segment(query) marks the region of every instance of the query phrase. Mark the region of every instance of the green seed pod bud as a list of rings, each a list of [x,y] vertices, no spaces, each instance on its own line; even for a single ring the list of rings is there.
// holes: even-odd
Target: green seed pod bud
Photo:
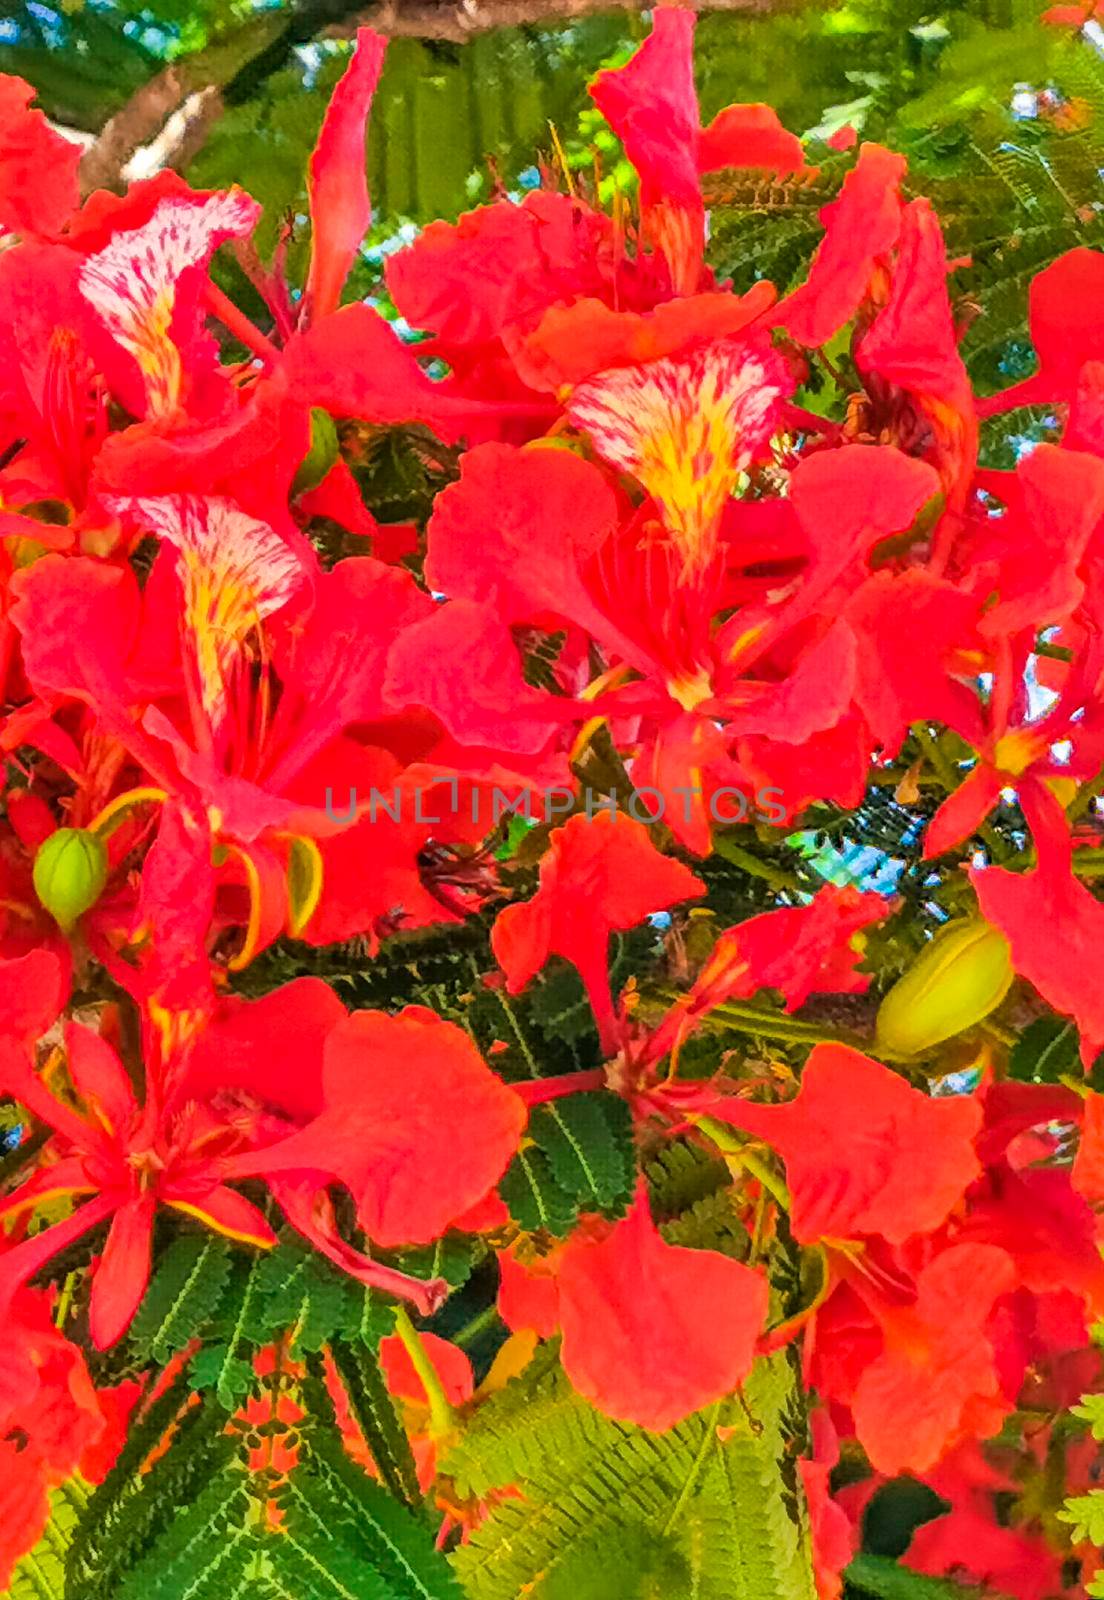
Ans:
[[[292,498],[318,487],[334,465],[339,455],[339,440],[336,426],[332,417],[325,409],[315,407],[310,412],[310,447],[300,463],[292,484],[291,492]]]
[[[108,879],[108,861],[106,846],[99,836],[83,829],[61,828],[44,841],[36,854],[33,870],[34,887],[41,903],[55,918],[63,929],[69,929],[83,913],[98,900]]]
[[[979,917],[954,921],[938,933],[882,1001],[876,1020],[876,1046],[881,1053],[897,1059],[916,1056],[978,1024],[1000,1004],[1014,979],[1009,944],[1001,932]]]

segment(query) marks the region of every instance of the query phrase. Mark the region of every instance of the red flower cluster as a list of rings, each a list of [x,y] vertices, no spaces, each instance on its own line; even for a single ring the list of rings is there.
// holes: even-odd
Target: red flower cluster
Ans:
[[[406,1277],[370,1252],[496,1229],[504,1322],[547,1339],[561,1329],[563,1366],[578,1391],[613,1417],[661,1431],[738,1387],[761,1352],[800,1339],[817,1451],[804,1470],[826,1596],[835,1593],[865,1501],[889,1476],[922,1475],[953,1507],[918,1533],[907,1561],[1037,1598],[1064,1592],[1060,1554],[994,1510],[1061,1411],[1101,1377],[1087,1328],[1104,1310],[1097,1210],[1104,1197],[1104,1113],[1095,1090],[1005,1082],[993,1050],[969,1092],[932,1094],[857,1048],[820,1043],[795,1081],[681,1077],[679,1052],[720,1007],[774,993],[794,1012],[813,995],[862,995],[864,940],[896,910],[882,895],[828,886],[726,929],[660,1017],[611,990],[609,938],[701,896],[715,830],[768,788],[787,824],[817,801],[855,809],[921,722],[958,740],[924,847],[931,858],[966,849],[1010,790],[1027,827],[1019,859],[972,855],[963,879],[1027,987],[1079,1029],[1086,1067],[1104,1045],[1104,1003],[1095,970],[1104,909],[1076,873],[1079,836],[1065,804],[1104,764],[1104,259],[1078,249],[1037,276],[1029,298],[1037,376],[977,403],[960,355],[941,227],[926,199],[906,199],[904,159],[872,143],[859,147],[803,284],[781,300],[765,281],[740,296],[707,265],[702,174],[738,166],[801,174],[805,151],[766,106],[731,107],[702,128],[692,81],[692,13],[660,7],[645,45],[591,90],[639,176],[639,216],[548,187],[430,227],[387,262],[391,298],[427,342],[406,345],[372,305],[339,301],[370,219],[362,143],[384,42],[363,30],[310,162],[312,257],[302,291],[260,266],[250,242],[259,207],[243,192],[198,193],[170,172],[78,205],[75,152],[46,126],[18,79],[0,82],[0,738],[9,761],[0,843],[0,1086],[42,1135],[1,1206],[0,1450],[28,1436],[23,1503],[4,1522],[9,1562],[41,1531],[45,1492],[101,1445],[113,1413],[29,1283],[70,1242],[108,1224],[90,1275],[88,1333],[100,1350],[124,1336],[147,1285],[155,1220],[165,1207],[260,1249],[276,1236],[241,1182],[261,1179],[290,1224],[339,1267],[430,1314],[448,1286]],[[507,991],[521,994],[553,956],[574,964],[591,1001],[604,1067],[508,1085],[462,1029],[421,1008],[348,1013],[331,988],[309,977],[246,1001],[231,980],[281,936],[320,946],[460,920],[502,895],[489,820],[507,790],[539,819],[552,791],[578,795],[580,764],[600,736],[632,785],[632,813],[587,805],[549,832],[534,893],[498,912],[491,944]],[[627,1100],[641,1151],[686,1136],[729,1162],[735,1212],[819,1262],[819,1289],[801,1311],[780,1317],[764,1262],[666,1241],[641,1178],[627,1216],[586,1216],[565,1244],[519,1238],[496,1191],[536,1105],[584,1090]],[[340,449],[318,466],[321,413],[374,426],[417,423],[463,451],[422,535],[378,526]],[[1064,432],[1005,472],[978,469],[979,420],[1029,401],[1054,406]],[[848,327],[857,395],[838,421],[809,411],[800,394],[823,346]],[[233,249],[267,307],[262,332],[215,283],[212,258]],[[317,517],[364,539],[367,553],[325,567],[310,536]],[[831,1497],[837,1440],[863,1452],[873,1475]],[[73,1018],[88,973],[107,974],[117,999]],[[526,670],[526,641],[563,641],[541,686]],[[422,796],[445,785],[452,814],[425,816]],[[433,880],[437,859],[452,862],[454,895]],[[350,1196],[360,1247],[334,1201]]]

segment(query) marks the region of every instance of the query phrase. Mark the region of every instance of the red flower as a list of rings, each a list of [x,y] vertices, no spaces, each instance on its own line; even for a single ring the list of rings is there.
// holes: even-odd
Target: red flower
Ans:
[[[853,993],[864,991],[870,980],[855,970],[862,957],[854,942],[863,928],[888,916],[892,904],[881,896],[829,885],[821,889],[808,905],[765,912],[721,933],[694,984],[654,1032],[647,1049],[658,1060],[695,1027],[704,1014],[732,998],[746,998],[763,989],[780,990],[789,1010],[798,1009],[812,992]]]
[[[89,1332],[96,1347],[104,1350],[120,1338],[133,1318],[148,1279],[154,1215],[159,1203],[196,1216],[219,1231],[263,1245],[275,1242],[275,1236],[258,1208],[220,1182],[219,1155],[233,1132],[192,1105],[170,1122],[162,1119],[156,1094],[140,1107],[127,1073],[107,1041],[85,1028],[69,1023],[65,1035],[69,1076],[88,1111],[80,1116],[46,1090],[29,1065],[9,1053],[3,1068],[3,1089],[23,1101],[55,1134],[54,1156],[3,1205],[0,1216],[19,1216],[57,1195],[95,1196],[67,1219],[13,1247],[0,1261],[0,1286],[11,1292],[68,1242],[110,1217],[112,1225],[91,1287]]]
[[[666,1245],[651,1219],[646,1193],[641,1190],[629,1215],[599,1244],[573,1240],[564,1252],[559,1269],[563,1367],[575,1388],[606,1414],[660,1432],[735,1388],[750,1372],[770,1296],[765,1275],[716,1252]]]

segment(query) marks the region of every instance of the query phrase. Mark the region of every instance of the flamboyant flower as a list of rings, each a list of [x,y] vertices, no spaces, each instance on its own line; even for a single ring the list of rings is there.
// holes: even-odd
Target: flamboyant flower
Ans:
[[[397,1017],[365,1012],[348,1019],[337,1001],[322,1002],[313,986],[295,987],[293,1011],[279,994],[213,1019],[202,1002],[197,1017],[163,1020],[151,1008],[144,1031],[147,1091],[141,1103],[117,1054],[105,1038],[72,1022],[65,1029],[66,1069],[81,1109],[54,1094],[31,1064],[29,1040],[42,1030],[45,1005],[58,997],[43,953],[5,965],[11,984],[24,972],[33,983],[33,1000],[12,1000],[0,1060],[0,1085],[54,1132],[37,1168],[0,1208],[0,1218],[21,1218],[56,1196],[89,1197],[70,1216],[13,1246],[0,1260],[0,1297],[11,1295],[63,1246],[110,1218],[110,1232],[92,1282],[89,1329],[98,1348],[111,1346],[129,1326],[146,1284],[157,1207],[169,1206],[233,1237],[265,1247],[276,1239],[262,1212],[223,1180],[262,1174],[291,1222],[324,1254],[364,1282],[407,1297],[427,1311],[438,1303],[443,1288],[374,1263],[339,1236],[327,1190],[331,1182],[343,1183],[355,1197],[359,1224],[379,1246],[428,1242],[463,1217],[497,1183],[515,1148],[527,1115],[519,1097],[496,1079],[462,1031],[415,1007]],[[273,1027],[282,1029],[287,1049],[283,1057],[268,1044]],[[215,1066],[232,1049],[239,1068]],[[264,1049],[264,1073],[251,1069]]]
[[[770,910],[722,932],[693,984],[651,1036],[646,1051],[658,1060],[676,1045],[711,1010],[731,999],[745,998],[763,989],[779,990],[788,1010],[796,1010],[813,992],[862,993],[870,979],[856,970],[863,956],[858,946],[862,928],[885,918],[893,907],[884,897],[852,888],[827,885],[805,906]]]
[[[128,506],[127,515],[161,535],[161,550],[144,592],[129,572],[79,559],[38,562],[22,575],[15,615],[25,637],[24,661],[31,683],[48,706],[74,697],[87,703],[142,770],[138,786],[115,796],[101,826],[130,807],[173,798],[189,814],[197,855],[203,856],[203,834],[225,843],[246,893],[248,955],[288,926],[298,932],[322,890],[318,881],[304,905],[292,903],[289,885],[293,839],[317,880],[322,865],[315,840],[337,834],[348,820],[340,808],[360,777],[359,748],[341,745],[344,729],[391,713],[384,685],[386,650],[405,626],[434,607],[408,574],[368,558],[353,558],[323,576],[309,547],[290,542],[225,499],[168,497]],[[364,927],[388,908],[362,883],[368,902]],[[62,613],[69,618],[65,632],[55,626]]]
[[[681,844],[706,854],[713,825],[750,808],[751,794],[774,785],[773,760],[788,778],[795,763],[805,763],[812,794],[835,793],[839,767],[866,774],[861,725],[851,713],[857,668],[853,640],[837,615],[881,543],[908,528],[939,489],[934,470],[895,451],[857,446],[810,456],[792,474],[783,527],[796,564],[785,582],[741,584],[740,571],[762,560],[761,544],[741,545],[740,528],[715,546],[702,577],[688,582],[683,553],[646,503],[619,523],[618,501],[598,468],[563,451],[487,444],[466,455],[460,481],[441,495],[429,528],[427,568],[430,581],[445,593],[481,604],[488,628],[509,622],[575,626],[601,648],[604,668],[591,684],[570,677],[562,687],[588,699],[631,757],[630,772],[640,792],[651,790]],[[552,739],[572,710],[565,694],[541,703],[524,692],[520,671],[498,647],[504,688],[525,707],[528,737]],[[476,740],[486,712],[487,682],[481,654],[473,652],[471,699]],[[458,738],[466,674],[457,661],[449,693]],[[426,632],[448,639],[448,607],[443,607]],[[489,531],[473,557],[468,530],[473,523]],[[825,750],[816,741],[838,736],[838,745]],[[415,693],[414,660],[406,681]]]
[[[30,1065],[8,1050],[2,1069],[2,1088],[25,1104],[54,1133],[52,1156],[0,1208],[4,1221],[26,1215],[49,1198],[92,1196],[66,1219],[12,1247],[0,1260],[0,1295],[23,1284],[66,1243],[110,1218],[112,1224],[91,1286],[89,1330],[96,1347],[106,1349],[121,1337],[135,1314],[149,1275],[154,1218],[159,1205],[172,1206],[222,1232],[262,1246],[276,1242],[265,1216],[249,1201],[220,1182],[219,1153],[239,1140],[235,1131],[193,1104],[170,1122],[162,1119],[156,1094],[140,1107],[127,1073],[110,1044],[87,1028],[71,1023],[65,1028],[66,1071],[85,1108],[80,1114],[50,1093]]]

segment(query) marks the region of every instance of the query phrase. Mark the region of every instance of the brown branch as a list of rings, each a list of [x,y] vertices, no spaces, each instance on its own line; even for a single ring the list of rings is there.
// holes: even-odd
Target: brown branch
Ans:
[[[194,105],[189,106],[181,129],[171,149],[166,153],[164,165],[182,171],[187,167],[203,147],[211,129],[221,116],[225,107],[223,97],[219,88],[213,85],[205,88],[194,97]]]
[[[156,136],[172,113],[180,106],[189,93],[189,85],[185,75],[177,64],[166,68],[140,87],[120,110],[106,124],[94,143],[85,151],[80,164],[80,183],[83,197],[100,188],[114,189],[119,186],[123,168],[137,150]]]
[[[641,0],[441,0],[379,0],[378,4],[363,9],[354,16],[325,28],[326,37],[352,37],[358,27],[367,26],[392,37],[407,37],[463,43],[482,32],[542,23],[554,25],[595,13],[617,9],[636,12],[647,8]],[[693,9],[758,13],[775,12],[788,8],[771,0],[696,0]]]

